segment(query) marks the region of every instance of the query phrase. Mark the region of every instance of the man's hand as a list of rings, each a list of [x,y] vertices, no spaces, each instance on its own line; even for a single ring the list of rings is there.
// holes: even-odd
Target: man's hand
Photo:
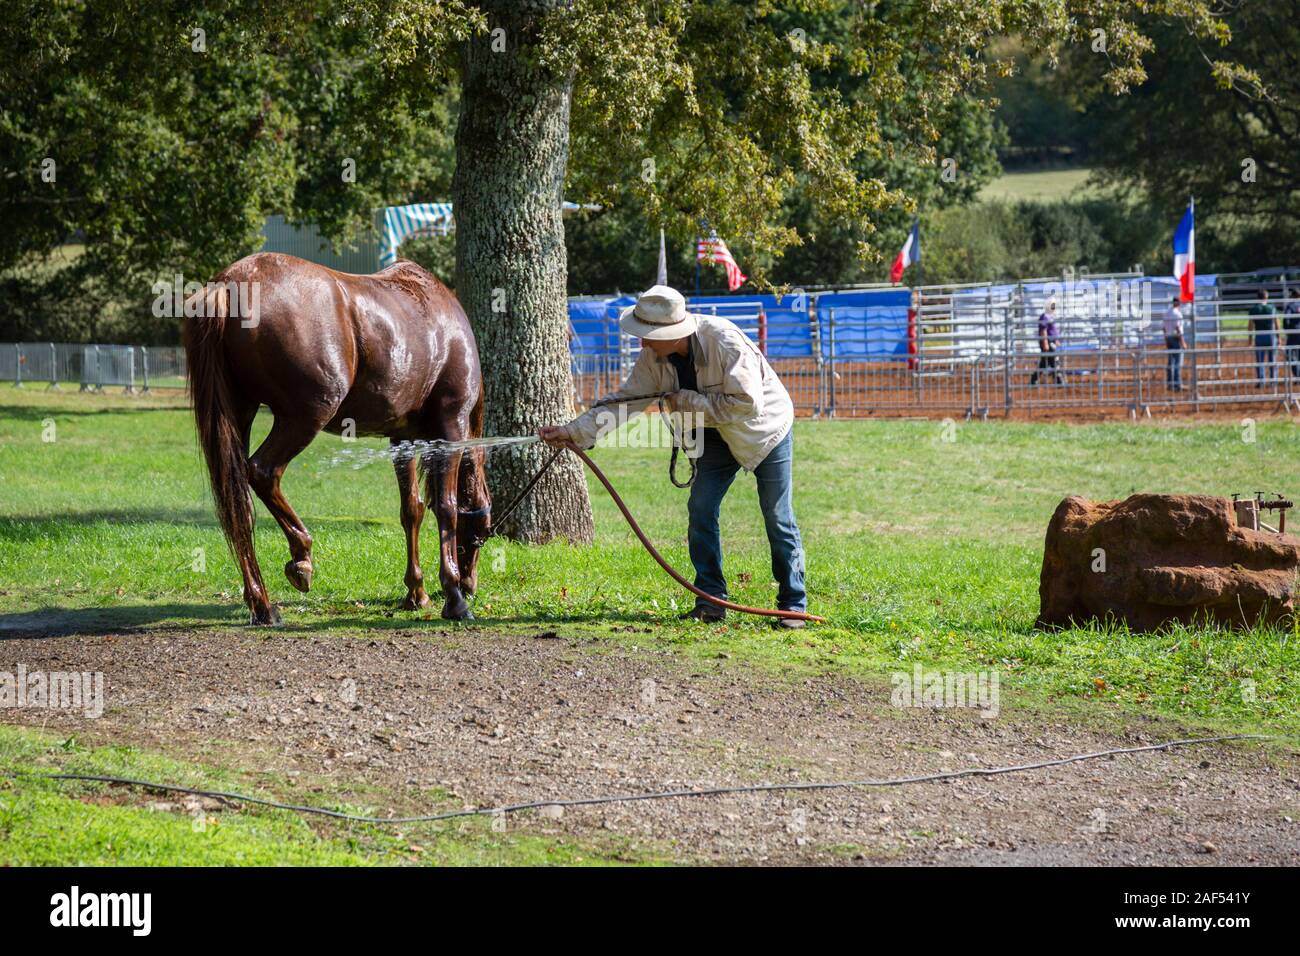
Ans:
[[[577,450],[577,446],[568,430],[567,426],[559,425],[557,426],[544,426],[540,428],[538,433],[542,440],[554,448],[566,448]]]

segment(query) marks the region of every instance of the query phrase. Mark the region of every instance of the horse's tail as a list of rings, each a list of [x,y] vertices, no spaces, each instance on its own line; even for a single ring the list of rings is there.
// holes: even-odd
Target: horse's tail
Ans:
[[[470,438],[479,438],[483,437],[483,433],[485,414],[483,393],[481,388],[477,399],[470,416]]]
[[[184,337],[190,391],[199,441],[207,463],[212,494],[218,517],[228,544],[237,559],[248,557],[256,561],[253,545],[254,512],[247,470],[246,450],[232,393],[232,385],[223,347],[223,337],[229,313],[229,289],[226,283],[213,283],[186,303]]]

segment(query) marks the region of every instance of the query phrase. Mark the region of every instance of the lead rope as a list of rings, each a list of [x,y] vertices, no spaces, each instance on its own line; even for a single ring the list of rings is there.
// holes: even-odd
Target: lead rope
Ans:
[[[665,411],[661,405],[659,410],[662,420],[672,436],[672,445],[669,469],[669,475],[670,481],[675,487],[684,489],[692,486],[696,478],[697,472],[697,461],[695,457],[688,455],[689,475],[685,482],[678,480],[676,473],[679,452],[683,450],[684,442],[683,434],[676,429],[669,414]]]
[[[636,401],[653,400],[658,403],[660,417],[672,437],[672,447],[669,468],[670,481],[675,487],[684,489],[693,486],[697,473],[697,463],[694,457],[688,456],[689,476],[684,482],[678,480],[676,472],[679,454],[684,448],[684,436],[674,425],[670,416],[663,406],[663,400],[672,392],[664,392],[651,395],[642,395],[619,399],[607,399],[593,403],[591,408],[615,405],[624,405]]]
[[[563,449],[555,448],[550,456],[533,477],[499,517],[494,517],[488,533],[489,538],[496,535],[498,526],[503,525],[506,520],[530,493],[542,477],[554,463]]]

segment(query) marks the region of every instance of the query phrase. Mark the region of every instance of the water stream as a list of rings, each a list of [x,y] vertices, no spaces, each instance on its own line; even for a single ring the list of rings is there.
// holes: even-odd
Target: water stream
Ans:
[[[381,461],[392,462],[402,462],[434,455],[446,455],[454,452],[484,449],[490,452],[507,448],[521,447],[541,440],[537,435],[476,438],[458,441],[431,440],[409,440],[385,447],[344,447],[321,464],[330,467],[347,466],[355,470]]]

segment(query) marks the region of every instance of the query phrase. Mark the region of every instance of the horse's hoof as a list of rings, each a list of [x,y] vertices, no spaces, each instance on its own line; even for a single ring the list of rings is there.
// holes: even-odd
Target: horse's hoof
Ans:
[[[421,591],[415,594],[408,594],[404,600],[399,604],[399,609],[409,611],[423,609],[429,607],[432,603],[431,598],[425,592]]]
[[[255,626],[281,626],[283,622],[278,608],[274,605],[269,605],[263,609],[252,609],[251,614],[250,625]]]
[[[305,593],[310,590],[313,568],[309,560],[289,561],[285,566],[285,574],[290,583],[298,590]]]
[[[462,599],[458,602],[454,603],[449,601],[444,604],[441,615],[443,619],[452,620],[473,620],[474,616],[468,603]]]

